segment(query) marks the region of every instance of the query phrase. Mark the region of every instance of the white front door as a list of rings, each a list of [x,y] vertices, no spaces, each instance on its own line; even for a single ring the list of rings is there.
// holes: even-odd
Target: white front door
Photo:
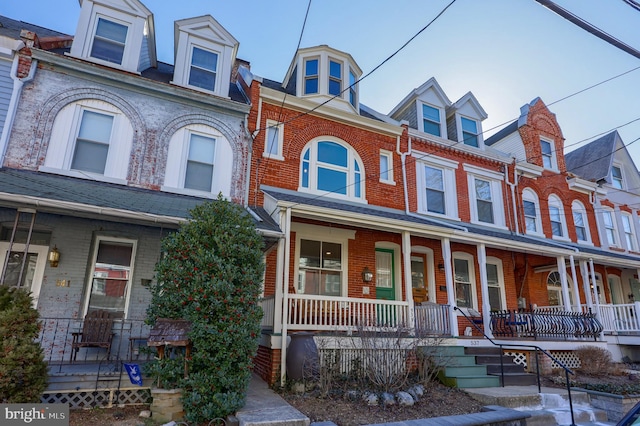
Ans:
[[[30,245],[25,260],[24,255],[25,244],[13,244],[8,260],[9,246],[9,242],[0,242],[0,274],[6,262],[6,270],[4,273],[4,280],[1,284],[5,286],[21,288],[30,291],[33,298],[33,307],[37,309],[38,300],[44,274],[45,264],[49,247],[47,246]],[[22,269],[23,262],[25,267]]]

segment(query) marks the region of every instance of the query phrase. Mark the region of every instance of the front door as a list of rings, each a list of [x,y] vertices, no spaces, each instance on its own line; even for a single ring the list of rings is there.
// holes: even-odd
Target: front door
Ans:
[[[395,300],[395,284],[394,261],[394,252],[390,249],[376,249],[376,299]]]
[[[0,274],[4,276],[4,280],[0,284],[6,286],[20,288],[30,291],[33,298],[33,307],[37,308],[39,294],[43,278],[45,266],[48,250],[47,246],[30,245],[25,260],[24,248],[25,244],[13,244],[10,254],[9,251],[9,243],[5,242],[0,242]],[[2,274],[2,269],[6,263],[6,271]]]

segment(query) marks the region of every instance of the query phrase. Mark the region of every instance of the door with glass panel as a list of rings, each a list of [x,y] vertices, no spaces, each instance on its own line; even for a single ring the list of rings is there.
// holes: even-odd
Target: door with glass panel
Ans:
[[[395,300],[395,283],[394,260],[394,251],[389,249],[376,249],[376,298],[384,300]],[[391,326],[395,325],[397,316],[394,305],[378,305],[376,313],[376,322],[378,326]]]
[[[40,290],[42,283],[48,250],[47,246],[30,245],[25,257],[25,244],[13,244],[9,253],[9,242],[0,242],[0,268],[2,280],[1,285],[16,288],[20,288],[30,292],[33,298],[33,307],[37,307]]]

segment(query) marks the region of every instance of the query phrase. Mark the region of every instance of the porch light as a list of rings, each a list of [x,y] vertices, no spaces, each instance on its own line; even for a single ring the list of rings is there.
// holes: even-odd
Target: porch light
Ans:
[[[368,267],[365,267],[362,272],[362,276],[363,282],[371,282],[373,278],[373,274],[369,269]]]
[[[446,269],[445,268],[443,263],[439,263],[438,265],[438,269],[441,273],[442,272]]]
[[[54,246],[54,247],[50,252],[48,256],[48,260],[51,268],[52,267],[54,268],[58,267],[59,260],[60,258],[60,254],[57,248],[57,246]]]

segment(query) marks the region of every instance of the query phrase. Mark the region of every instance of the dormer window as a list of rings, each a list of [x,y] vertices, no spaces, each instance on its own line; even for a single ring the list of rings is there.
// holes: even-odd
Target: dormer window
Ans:
[[[101,17],[98,21],[91,52],[91,57],[118,64],[122,63],[127,35],[128,30],[127,26],[106,19]]]
[[[305,68],[304,91],[305,94],[314,94],[318,93],[318,59],[310,59],[305,61]]]
[[[423,113],[423,131],[430,134],[441,137],[441,120],[440,109],[424,104],[422,105]]]
[[[340,95],[342,91],[342,64],[333,60],[329,60],[329,94],[336,96]]]
[[[555,157],[552,142],[542,139],[540,141],[542,164],[545,169],[557,169]]]
[[[623,189],[623,180],[622,171],[620,167],[616,166],[612,166],[611,172],[612,182],[611,182],[613,187],[617,189]]]
[[[462,135],[464,144],[475,147],[479,147],[478,136],[478,132],[477,121],[473,120],[463,117],[461,117]]]
[[[218,55],[213,52],[199,48],[194,46],[192,51],[191,66],[189,76],[189,85],[194,86],[211,91],[215,90]]]
[[[349,101],[351,105],[355,108],[357,108],[357,97],[356,82],[357,80],[355,75],[351,69],[349,72]]]

